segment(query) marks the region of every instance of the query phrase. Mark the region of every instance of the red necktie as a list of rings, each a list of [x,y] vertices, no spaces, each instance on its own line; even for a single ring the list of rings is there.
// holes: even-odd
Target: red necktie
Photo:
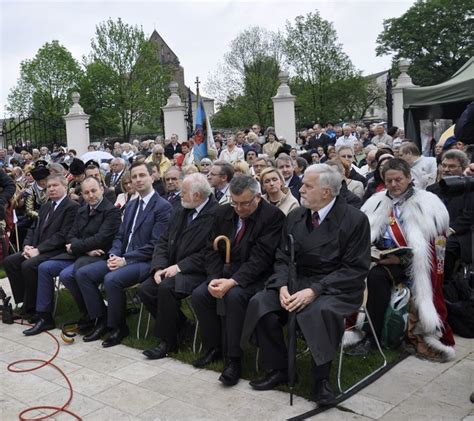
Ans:
[[[241,225],[240,229],[237,233],[234,242],[237,246],[242,239],[245,233],[246,229],[246,221],[245,219],[241,219]]]

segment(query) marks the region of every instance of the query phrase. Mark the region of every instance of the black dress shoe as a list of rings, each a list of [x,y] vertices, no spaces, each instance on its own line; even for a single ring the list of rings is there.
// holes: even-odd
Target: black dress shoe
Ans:
[[[108,337],[105,341],[102,342],[102,347],[106,348],[114,346],[120,344],[125,337],[129,335],[129,331],[128,326],[125,326],[121,328],[114,328],[110,333]]]
[[[229,358],[229,359],[223,371],[218,380],[226,386],[233,386],[237,384],[241,376],[241,362],[240,358]]]
[[[81,318],[77,323],[77,325],[78,333],[82,335],[87,335],[93,331],[94,329],[95,331],[96,322],[95,320],[85,319],[86,318]]]
[[[55,324],[53,320],[48,320],[42,318],[38,320],[34,326],[28,329],[23,331],[23,334],[27,336],[33,336],[41,333],[45,331],[51,330],[55,328]]]
[[[192,362],[192,365],[196,368],[201,368],[206,366],[221,359],[222,357],[222,352],[220,349],[216,348],[211,348],[213,349],[208,350],[206,354],[203,357]]]
[[[272,390],[277,386],[282,384],[286,384],[288,381],[288,377],[287,370],[271,370],[263,379],[251,381],[250,384],[251,387],[256,390]]]
[[[358,343],[350,349],[346,351],[344,351],[345,354],[349,356],[365,356],[369,354],[374,348],[375,347],[372,340],[371,339],[366,337],[362,341]]]
[[[94,330],[93,330],[88,334],[83,337],[83,341],[86,342],[90,342],[95,341],[101,339],[104,334],[107,333],[108,330],[105,319],[104,321],[99,322],[95,328]]]
[[[316,386],[316,395],[315,399],[319,407],[333,405],[336,403],[336,399],[329,382],[326,378],[318,382]]]
[[[153,348],[143,351],[143,354],[149,359],[155,360],[157,359],[161,359],[166,357],[172,352],[176,351],[177,347],[175,346],[171,346],[164,342],[161,342],[160,344]]]

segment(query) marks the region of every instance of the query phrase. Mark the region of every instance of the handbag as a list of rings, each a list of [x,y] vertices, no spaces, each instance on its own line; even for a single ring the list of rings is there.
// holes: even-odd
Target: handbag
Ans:
[[[407,331],[408,323],[408,307],[410,299],[410,292],[409,288],[403,285],[398,285],[392,289],[391,299],[385,313],[381,338],[382,347],[389,349],[397,349],[401,344]]]

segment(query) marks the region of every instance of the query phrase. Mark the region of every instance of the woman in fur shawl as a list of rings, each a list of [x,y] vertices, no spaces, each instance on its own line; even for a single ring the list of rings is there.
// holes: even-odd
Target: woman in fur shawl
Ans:
[[[409,321],[407,340],[418,354],[430,359],[445,361],[454,358],[454,340],[451,329],[446,321],[447,313],[442,290],[444,258],[445,235],[449,227],[449,215],[443,203],[434,194],[414,188],[409,166],[403,160],[395,158],[385,162],[382,173],[387,190],[376,193],[365,203],[361,210],[367,214],[370,223],[372,244],[379,249],[389,249],[406,246],[411,248],[411,253],[401,257],[390,255],[377,263],[370,271],[367,280],[368,295],[367,309],[372,319],[376,333],[380,339],[385,311],[390,301],[392,285],[402,283],[410,287],[412,298]],[[352,353],[360,355],[369,351],[374,345],[374,340],[368,328],[366,338],[354,348]]]

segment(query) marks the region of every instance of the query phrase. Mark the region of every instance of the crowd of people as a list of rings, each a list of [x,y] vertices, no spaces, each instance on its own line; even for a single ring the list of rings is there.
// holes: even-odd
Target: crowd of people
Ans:
[[[33,326],[22,333],[29,337],[54,328],[54,284],[56,276],[70,292],[82,316],[77,324],[85,342],[101,340],[104,348],[118,345],[129,333],[126,320],[126,289],[137,284],[140,300],[155,319],[156,346],[142,352],[149,359],[162,359],[179,348],[188,322],[182,310],[182,300],[189,299],[197,317],[204,352],[192,365],[202,368],[225,356],[226,366],[218,379],[226,386],[236,385],[241,375],[242,356],[249,343],[259,348],[259,365],[266,375],[249,383],[255,390],[268,390],[288,381],[288,358],[283,329],[290,313],[295,313],[298,327],[311,350],[316,401],[323,406],[335,402],[329,382],[331,363],[343,338],[346,320],[359,310],[365,294],[374,329],[363,326],[363,339],[349,350],[350,355],[365,355],[373,350],[381,333],[393,286],[404,284],[411,288],[412,298],[406,341],[414,352],[435,360],[447,360],[454,357],[454,341],[443,297],[443,278],[453,276],[459,256],[466,263],[472,256],[470,236],[474,210],[473,193],[463,192],[454,197],[439,186],[442,177],[472,175],[470,161],[463,144],[452,139],[432,157],[422,155],[416,144],[404,138],[403,131],[378,125],[368,129],[350,123],[338,127],[328,123],[324,129],[319,124],[298,134],[296,146],[291,146],[270,127],[263,131],[259,125],[234,133],[215,135],[215,154],[196,162],[192,139],[180,142],[176,134],[169,138],[89,146],[89,152],[108,151],[113,159],[81,161],[74,150],[23,147],[0,149],[1,199],[6,209],[6,228],[13,252],[3,261],[20,317],[33,321]],[[403,255],[389,254],[374,263],[372,250],[386,251],[407,246],[410,251]],[[290,286],[288,277],[296,266],[296,279]]]

